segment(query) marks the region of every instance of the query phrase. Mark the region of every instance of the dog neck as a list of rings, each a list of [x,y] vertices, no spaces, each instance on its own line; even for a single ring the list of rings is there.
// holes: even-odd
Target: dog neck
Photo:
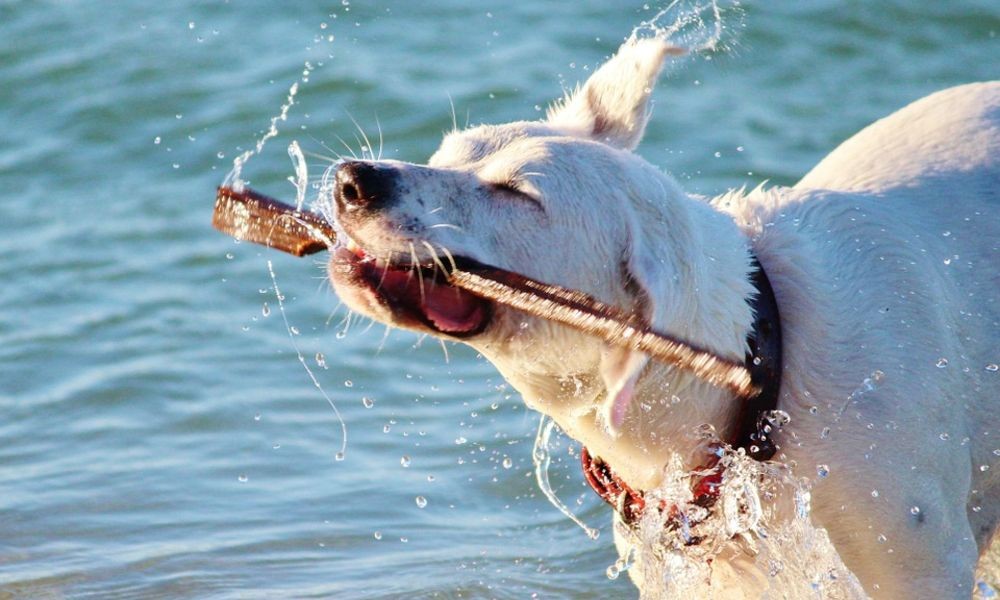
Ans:
[[[685,467],[692,470],[704,463],[703,425],[711,426],[719,440],[735,440],[740,434],[743,403],[729,392],[671,366],[651,361],[642,372],[622,427],[612,434],[601,420],[597,408],[606,394],[597,371],[560,373],[557,365],[525,361],[515,365],[494,361],[508,379],[522,393],[528,405],[554,418],[564,430],[610,464],[623,479],[636,488],[651,489],[661,483],[664,467],[676,453]],[[664,282],[659,301],[666,302],[666,320],[657,325],[660,329],[702,346],[722,356],[742,361],[748,349],[747,340],[753,326],[752,300],[756,291],[751,282],[754,269],[747,239],[731,218],[702,200],[677,192],[663,202],[643,202],[640,210],[654,213],[637,215],[643,239],[656,240],[653,261],[673,265],[671,280]],[[573,360],[582,362],[581,356],[594,353],[595,342],[582,338],[573,344],[563,339],[557,346],[579,349]],[[673,185],[666,187],[668,194],[677,188]],[[497,357],[496,353],[485,351],[486,356]],[[500,354],[511,356],[509,348]]]

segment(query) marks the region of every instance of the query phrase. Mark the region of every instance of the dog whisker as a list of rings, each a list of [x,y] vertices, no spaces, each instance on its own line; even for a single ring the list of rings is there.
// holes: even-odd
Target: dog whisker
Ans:
[[[348,115],[352,122],[360,133],[364,141],[363,152],[363,156],[366,154],[364,150],[367,147],[367,154],[370,159],[375,160],[375,156],[373,147],[368,137],[363,129],[355,119],[349,112]]]
[[[409,246],[411,258],[411,268],[416,271],[419,282],[419,287],[421,302],[425,302],[426,301],[424,285],[424,280],[422,270],[420,267],[414,244],[409,242]]]
[[[426,240],[422,240],[422,244],[426,247],[436,267],[440,267],[443,274],[448,272],[444,265],[440,259],[436,251],[432,245],[428,242]]]
[[[338,140],[345,148],[351,156],[353,158],[357,160],[359,158],[351,146],[342,138],[338,135],[334,135]]]
[[[426,228],[430,229],[443,228],[452,229],[461,232],[465,232],[464,228],[453,224],[447,223],[439,223],[437,224],[430,225]]]
[[[453,255],[444,245],[440,246],[442,251],[446,257],[449,261],[452,268],[451,273],[458,270],[457,264]]]

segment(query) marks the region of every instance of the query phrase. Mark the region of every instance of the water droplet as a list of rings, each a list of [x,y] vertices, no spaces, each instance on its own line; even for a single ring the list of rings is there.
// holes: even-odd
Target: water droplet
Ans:
[[[272,445],[272,449],[276,450],[281,448],[281,444],[279,443],[275,443]]]
[[[916,516],[920,514],[921,510],[919,506],[912,506],[910,509],[910,514]]]
[[[950,435],[946,432],[942,432],[939,436],[939,437],[942,441],[946,441],[950,439]]]
[[[427,476],[427,481],[430,482],[434,482],[436,478],[435,477],[433,474]]]
[[[234,258],[234,254],[230,252],[225,254],[225,256],[227,260],[231,260]]]
[[[267,317],[271,314],[271,310],[268,304],[265,302],[262,307],[262,316]]]
[[[456,438],[454,442],[457,445],[462,445],[466,443],[467,443],[467,439],[465,437],[461,436],[457,438]]]
[[[238,477],[238,481],[242,483],[246,483],[248,480],[248,476],[244,474],[240,474]]]
[[[226,158],[225,157],[225,153],[221,151],[220,150],[217,154],[217,158],[222,159]]]
[[[192,21],[188,23],[188,27],[191,31],[192,30],[194,29],[196,25],[194,21]]]
[[[154,139],[154,143],[155,145],[159,145],[161,142],[161,138],[160,136],[156,136]]]
[[[744,147],[742,146],[737,146],[736,149],[737,152],[742,152],[744,151]]]
[[[884,534],[880,534],[877,536],[877,540],[879,543],[883,543],[887,541],[887,539],[885,535]]]
[[[610,565],[606,571],[606,575],[609,580],[615,580],[619,577],[620,573],[620,569],[615,565]]]
[[[822,464],[817,465],[817,473],[819,477],[824,478],[828,476],[830,471],[828,465]]]
[[[374,539],[377,540],[381,540],[382,538],[382,533],[379,531],[375,531],[373,534]]]
[[[819,408],[818,407],[814,405],[809,408],[809,412],[814,415],[818,414],[819,410]]]
[[[972,508],[973,512],[979,513],[983,508],[980,506],[973,506]]]
[[[404,543],[408,543],[408,538],[406,537],[400,537],[400,542]]]
[[[348,388],[350,388],[354,385],[352,380],[345,380],[344,382],[344,386]]]
[[[1000,448],[998,448],[993,450],[993,454],[997,456],[1000,456]]]
[[[300,333],[299,329],[298,328],[294,326],[290,326],[289,328],[289,332],[293,335],[299,335]]]
[[[986,364],[985,370],[986,370],[990,372],[995,372],[1000,371],[1000,365],[999,365],[995,363],[991,363],[987,365]]]
[[[831,431],[829,427],[824,427],[822,431],[821,432],[821,438],[825,439],[829,437]]]
[[[871,493],[871,495],[873,498],[877,498],[879,497],[879,493],[877,489],[873,489]]]
[[[947,237],[951,236],[951,232],[949,231],[944,231],[942,234],[942,236]]]
[[[984,464],[979,467],[979,468],[981,472],[984,472],[989,470],[990,468],[990,466],[986,464]]]
[[[944,259],[943,262],[946,265],[950,265],[952,261],[953,260],[949,257]]]
[[[317,352],[315,356],[315,361],[318,366],[325,369],[328,368],[326,361],[325,355],[321,352]]]
[[[254,421],[260,421],[262,417],[261,413],[257,412],[259,413],[255,413],[254,418],[253,416]]]
[[[416,496],[415,498],[415,502],[418,508],[422,509],[426,507],[427,503],[427,499],[423,496]]]
[[[936,367],[939,368],[943,368],[947,367],[948,363],[948,361],[946,358],[942,357],[936,362]]]
[[[402,467],[407,468],[409,467],[411,463],[411,459],[409,455],[403,455],[400,460],[400,463]]]
[[[374,404],[374,400],[372,398],[365,396],[366,397],[362,397],[362,403],[365,408],[372,408]]]
[[[720,158],[721,156],[721,152],[717,151],[713,153],[715,158]]]
[[[335,460],[338,461],[342,461],[345,459],[345,455],[343,451],[338,451],[335,455]]]
[[[509,457],[504,457],[503,462],[502,460],[502,465],[504,469],[510,469],[512,466],[512,459]]]
[[[391,429],[391,426],[387,424],[383,426],[383,433],[389,433]]]

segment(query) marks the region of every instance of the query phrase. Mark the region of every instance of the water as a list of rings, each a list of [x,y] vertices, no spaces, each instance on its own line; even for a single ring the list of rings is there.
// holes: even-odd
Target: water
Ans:
[[[0,183],[6,194],[2,216],[0,355],[0,597],[262,597],[413,598],[636,597],[627,577],[606,577],[615,560],[607,508],[582,483],[575,445],[554,435],[549,476],[554,493],[584,522],[603,533],[594,541],[550,504],[535,483],[531,449],[538,422],[488,364],[467,349],[449,345],[447,363],[437,342],[344,319],[317,260],[298,260],[234,242],[209,229],[213,192],[238,156],[257,147],[297,81],[297,92],[277,135],[250,159],[242,176],[261,190],[294,199],[297,174],[285,150],[297,140],[315,176],[334,154],[365,145],[353,118],[388,158],[425,160],[454,118],[461,124],[540,117],[547,103],[590,72],[632,29],[663,6],[596,1],[478,1],[281,3],[255,2],[148,2],[0,1]],[[662,82],[642,155],[673,173],[690,191],[709,194],[748,182],[792,183],[840,141],[870,121],[932,90],[994,76],[1000,12],[994,1],[850,3],[744,3],[745,25],[723,53],[688,63]],[[343,415],[350,438],[339,462],[343,431],[304,363]],[[284,295],[284,322],[274,286]]]

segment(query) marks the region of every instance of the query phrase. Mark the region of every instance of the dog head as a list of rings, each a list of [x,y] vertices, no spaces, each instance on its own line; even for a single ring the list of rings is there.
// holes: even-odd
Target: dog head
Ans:
[[[597,407],[604,426],[611,431],[621,425],[646,358],[640,353],[609,348],[598,339],[487,302],[444,283],[443,271],[466,258],[523,274],[534,279],[585,292],[605,302],[641,313],[654,327],[684,336],[692,331],[690,294],[677,293],[680,286],[689,285],[690,264],[682,249],[697,246],[702,240],[691,239],[690,214],[674,201],[685,196],[672,180],[634,154],[650,115],[650,94],[665,60],[675,49],[659,39],[630,40],[583,85],[555,105],[543,121],[480,126],[448,134],[426,166],[392,161],[347,161],[337,168],[333,191],[337,220],[348,242],[331,259],[330,272],[335,290],[352,309],[387,323],[469,343],[490,359],[535,408],[556,417],[574,418]],[[701,339],[709,348],[716,341]]]

